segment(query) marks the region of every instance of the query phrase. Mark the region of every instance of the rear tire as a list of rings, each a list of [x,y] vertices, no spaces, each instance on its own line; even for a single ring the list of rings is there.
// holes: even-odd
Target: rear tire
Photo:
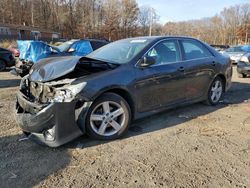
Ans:
[[[105,93],[96,100],[91,106],[87,114],[86,119],[86,131],[88,135],[92,138],[102,140],[110,140],[118,138],[122,136],[127,130],[131,120],[131,111],[129,106],[125,99],[118,95],[114,93]]]
[[[208,91],[207,99],[206,102],[207,104],[213,106],[218,104],[219,102],[223,97],[224,91],[224,87],[225,87],[223,82],[221,78],[220,77],[216,77],[213,81]]]
[[[6,69],[6,65],[4,61],[0,60],[0,71],[4,71]]]

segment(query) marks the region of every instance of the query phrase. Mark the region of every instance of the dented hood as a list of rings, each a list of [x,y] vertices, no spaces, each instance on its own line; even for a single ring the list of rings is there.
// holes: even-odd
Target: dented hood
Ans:
[[[63,76],[73,71],[74,71],[75,67],[79,61],[82,57],[78,56],[65,56],[63,57],[55,57],[43,59],[38,62],[39,63],[34,64],[30,72],[29,79],[30,81],[39,82],[45,82],[53,80]]]

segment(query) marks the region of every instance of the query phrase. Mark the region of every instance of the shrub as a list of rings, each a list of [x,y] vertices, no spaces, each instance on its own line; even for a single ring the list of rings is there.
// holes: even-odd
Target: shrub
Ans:
[[[0,41],[0,47],[5,48],[7,48],[12,44],[17,42],[14,40],[2,40],[4,41]]]

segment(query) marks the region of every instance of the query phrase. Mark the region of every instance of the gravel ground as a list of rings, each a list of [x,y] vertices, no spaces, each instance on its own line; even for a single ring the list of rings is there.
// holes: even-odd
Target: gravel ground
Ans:
[[[0,187],[102,187],[229,187],[250,187],[250,78],[237,78],[234,70],[233,85],[222,103],[214,108],[200,103],[172,110],[135,122],[123,139],[107,142],[96,141],[83,136],[64,146],[57,148],[51,148],[40,146],[28,140],[22,140],[23,136],[15,121],[14,115],[15,97],[19,82],[18,78],[11,75],[7,72],[0,72],[0,149]]]

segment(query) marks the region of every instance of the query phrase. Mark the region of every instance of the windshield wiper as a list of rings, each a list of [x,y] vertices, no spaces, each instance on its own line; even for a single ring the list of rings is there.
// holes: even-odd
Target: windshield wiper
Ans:
[[[108,68],[111,68],[112,69],[118,66],[119,64],[111,62],[104,61],[99,59],[90,58],[88,57],[84,57],[82,61],[83,61],[83,63],[87,62],[91,63],[100,64],[104,64],[108,66]]]
[[[108,68],[113,68],[119,66],[117,65],[121,65],[119,64],[114,62],[106,61],[101,59],[97,59],[88,57],[83,57],[87,59],[88,59],[93,62],[96,63],[106,64],[110,67]]]

